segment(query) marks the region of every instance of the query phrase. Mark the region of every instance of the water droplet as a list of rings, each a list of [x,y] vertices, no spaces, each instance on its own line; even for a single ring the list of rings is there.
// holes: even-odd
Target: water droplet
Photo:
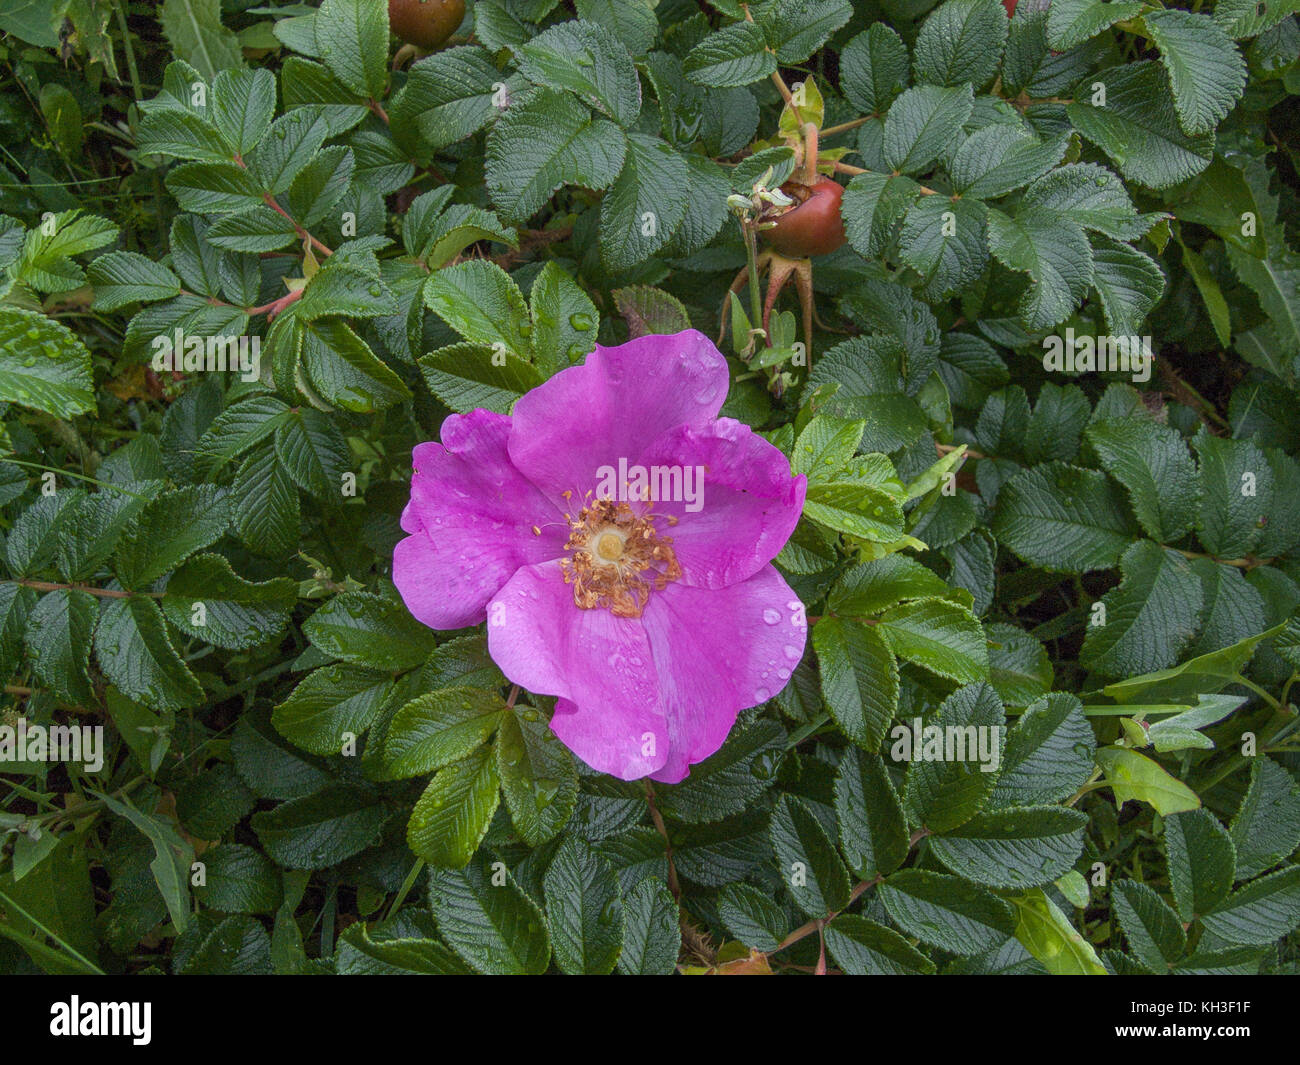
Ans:
[[[780,620],[781,616],[778,610],[768,608],[763,611],[763,620],[769,625],[776,625]]]

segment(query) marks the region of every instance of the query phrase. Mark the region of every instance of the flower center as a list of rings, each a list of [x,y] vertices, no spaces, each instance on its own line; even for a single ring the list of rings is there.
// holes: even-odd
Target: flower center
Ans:
[[[567,515],[571,532],[566,545],[571,557],[560,561],[565,582],[573,586],[574,602],[581,609],[604,607],[618,617],[640,617],[652,590],[661,590],[681,575],[681,569],[671,546],[671,538],[660,534],[656,527],[656,518],[648,512],[637,515],[628,503],[602,500],[584,506],[577,516]],[[663,519],[668,526],[675,524],[675,518],[668,516]]]

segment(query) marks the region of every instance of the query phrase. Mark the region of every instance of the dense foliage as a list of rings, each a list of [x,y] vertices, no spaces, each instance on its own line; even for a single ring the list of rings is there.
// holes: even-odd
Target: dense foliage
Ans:
[[[234,0],[0,0],[0,671],[6,679],[0,731],[102,726],[102,767],[10,749],[0,769],[0,970],[19,972],[664,972],[701,969],[875,972],[1296,972],[1300,918],[1300,750],[1292,686],[1300,670],[1300,210],[1300,32],[1296,0],[1197,0],[1187,9],[1140,1],[948,0],[474,0],[456,34],[430,53],[393,38],[383,2]],[[674,785],[622,780],[588,769],[548,732],[554,699],[511,687],[488,655],[484,627],[436,633],[411,617],[391,580],[414,449],[453,412],[500,411],[601,344],[690,328],[719,339],[733,376],[724,413],[761,431],[808,481],[802,521],[775,563],[807,609],[809,647],[783,689],[742,716],[722,749]],[[978,758],[925,757],[934,725],[988,742]]]

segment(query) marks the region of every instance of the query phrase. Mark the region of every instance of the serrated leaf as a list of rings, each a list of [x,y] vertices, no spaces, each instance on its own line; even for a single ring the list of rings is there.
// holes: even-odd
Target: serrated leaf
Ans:
[[[407,842],[416,855],[435,867],[461,869],[470,861],[487,830],[499,802],[499,781],[494,754],[488,747],[482,747],[463,759],[442,768],[435,775],[413,809],[407,829]]]
[[[1147,30],[1160,52],[1183,129],[1192,135],[1210,132],[1226,117],[1242,94],[1246,81],[1246,63],[1227,34],[1208,13],[1168,9],[1149,12],[1142,18]]]
[[[479,972],[496,975],[528,974],[539,975],[546,971],[552,953],[544,918],[537,907],[517,885],[507,871],[504,885],[496,886],[481,859],[460,870],[433,870],[429,882],[429,899],[440,933],[457,953]]]
[[[503,716],[497,739],[496,749],[503,794],[515,829],[528,844],[537,846],[554,837],[567,823],[574,810],[578,795],[578,777],[573,758],[535,710],[517,709]]]
[[[1073,867],[1083,851],[1083,832],[1089,821],[1084,814],[1061,806],[1036,806],[981,813],[957,828],[930,839],[930,847],[936,857],[954,873],[987,886],[1002,888],[1022,888],[1050,883]]]
[[[579,19],[552,26],[525,44],[518,52],[519,69],[524,76],[537,84],[570,92],[596,107],[624,127],[630,127],[635,121],[641,109],[640,84],[632,58],[617,36],[607,27]]]
[[[797,903],[809,916],[822,917],[845,906],[849,899],[850,885],[847,871],[820,821],[804,801],[795,796],[781,795],[772,816],[770,834],[780,871]]]
[[[877,751],[897,708],[899,691],[898,668],[889,647],[874,628],[856,621],[825,618],[813,627],[813,644],[817,654],[825,703],[841,730],[857,745],[868,751]]]
[[[1091,623],[1079,654],[1080,663],[1104,676],[1115,677],[1152,672],[1172,665],[1195,632],[1202,604],[1202,585],[1186,559],[1175,552],[1145,539],[1130,546],[1119,560],[1122,582],[1102,597],[1104,622]]]
[[[382,704],[392,687],[392,676],[377,671],[344,664],[321,667],[307,675],[272,714],[272,721],[278,731],[297,746],[319,755],[339,753],[369,727],[378,717]]]
[[[986,889],[953,876],[907,868],[893,874],[879,886],[878,895],[890,917],[908,935],[946,951],[962,955],[974,955],[997,947],[1015,932],[1016,922],[1011,906]]]
[[[1213,134],[1188,134],[1182,130],[1173,101],[1163,81],[1163,75],[1154,61],[1142,61],[1103,71],[1094,77],[1106,87],[1105,107],[1079,98],[1067,106],[1067,113],[1075,128],[1088,140],[1103,150],[1129,179],[1154,189],[1163,189],[1189,179],[1205,169],[1213,155]]]
[[[965,823],[984,807],[996,783],[1003,745],[1004,711],[1000,701],[990,685],[982,683],[961,687],[941,703],[937,714],[925,722],[920,735],[896,739],[890,755],[897,761],[910,757],[903,800],[911,820],[937,833],[949,832]],[[931,736],[938,740],[940,758],[933,758]]]
[[[575,184],[594,189],[607,189],[621,172],[626,152],[626,141],[620,129],[611,121],[592,117],[587,108],[570,95],[551,90],[541,90],[511,105],[489,133],[486,163],[486,184],[495,204],[509,221],[522,223],[544,205],[561,185]]]
[[[624,932],[624,913],[617,880],[608,862],[579,837],[570,834],[564,838],[551,861],[543,881],[547,904],[547,913],[555,959],[561,970],[570,975],[605,975],[612,971],[621,951]]]
[[[1000,489],[992,529],[999,542],[1029,563],[1052,571],[1081,572],[1114,567],[1120,554],[1134,539],[1119,491],[1101,474],[1054,461],[1017,474]]]
[[[1164,822],[1171,889],[1180,914],[1186,922],[1213,909],[1228,893],[1234,881],[1235,849],[1228,833],[1214,816],[1203,808],[1168,816]]]
[[[928,15],[918,34],[914,50],[914,68],[918,80],[936,85],[951,86],[969,83],[978,90],[989,81],[999,64],[1008,33],[1007,12],[997,0],[946,0]]]
[[[90,356],[82,342],[66,327],[38,312],[14,307],[1,307],[0,312],[0,399],[47,412],[61,418],[70,418],[94,408]]]

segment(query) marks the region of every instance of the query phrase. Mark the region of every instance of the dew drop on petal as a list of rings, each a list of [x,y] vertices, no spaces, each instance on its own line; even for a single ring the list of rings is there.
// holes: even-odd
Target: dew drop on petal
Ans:
[[[781,615],[776,609],[769,608],[764,610],[763,615],[763,619],[768,625],[776,625],[780,620]]]

